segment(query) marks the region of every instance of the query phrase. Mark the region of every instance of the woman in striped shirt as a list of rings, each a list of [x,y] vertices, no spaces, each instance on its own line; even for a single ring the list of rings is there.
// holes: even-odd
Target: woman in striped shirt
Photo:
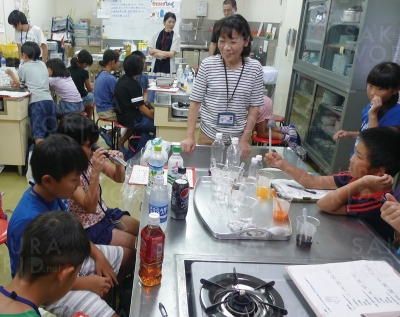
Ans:
[[[190,99],[190,105],[188,117],[186,139],[181,142],[181,148],[184,153],[191,154],[195,148],[195,125],[200,111],[201,121],[197,144],[211,145],[217,132],[223,133],[223,139],[225,143],[230,143],[230,137],[238,137],[242,158],[246,158],[251,149],[248,142],[256,122],[259,107],[263,105],[263,76],[261,64],[257,61],[248,58],[251,51],[251,36],[249,24],[241,15],[235,14],[223,19],[216,29],[217,41],[221,55],[216,55],[204,59],[199,69]]]

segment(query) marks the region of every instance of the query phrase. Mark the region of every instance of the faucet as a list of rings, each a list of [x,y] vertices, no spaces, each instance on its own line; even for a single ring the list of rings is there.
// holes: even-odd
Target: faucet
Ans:
[[[186,37],[188,44],[190,43],[190,36],[188,34]]]

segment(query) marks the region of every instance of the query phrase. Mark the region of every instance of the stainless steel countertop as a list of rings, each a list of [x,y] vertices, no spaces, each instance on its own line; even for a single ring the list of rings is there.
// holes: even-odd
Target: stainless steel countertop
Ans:
[[[316,235],[315,240],[310,251],[301,250],[296,247],[295,232],[288,241],[220,240],[213,238],[204,226],[194,209],[192,190],[189,202],[189,210],[186,220],[179,221],[169,218],[167,227],[162,281],[160,285],[149,287],[142,286],[138,277],[138,272],[140,260],[138,251],[137,256],[130,314],[131,317],[144,316],[161,316],[158,307],[159,302],[163,303],[169,316],[180,317],[188,317],[185,275],[185,261],[195,260],[268,263],[302,264],[335,262],[365,259],[376,260],[385,260],[397,270],[400,271],[400,257],[393,252],[377,235],[357,218],[330,215],[319,211],[316,204],[310,203],[293,203],[290,212],[292,223],[301,212],[302,208],[306,206],[309,215],[317,217],[321,222]],[[207,176],[210,153],[210,146],[197,146],[191,157],[182,154],[186,166],[196,166],[196,177]],[[277,152],[294,165],[309,171],[308,167],[291,151],[281,147],[273,147]],[[141,217],[141,228],[147,225],[148,213],[148,195],[144,194]],[[265,147],[252,147],[252,152],[245,161],[248,168],[251,157],[260,154],[264,155],[266,151]],[[132,160],[138,160],[137,156]]]

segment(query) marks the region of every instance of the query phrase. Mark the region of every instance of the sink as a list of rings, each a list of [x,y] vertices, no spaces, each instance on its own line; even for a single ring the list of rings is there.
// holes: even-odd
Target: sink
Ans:
[[[200,43],[198,42],[192,42],[182,41],[184,42],[180,42],[180,48],[183,49],[208,49],[207,42]]]

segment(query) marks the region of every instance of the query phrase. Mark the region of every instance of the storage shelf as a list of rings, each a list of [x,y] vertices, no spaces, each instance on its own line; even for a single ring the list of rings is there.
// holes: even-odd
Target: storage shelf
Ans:
[[[293,106],[293,110],[302,117],[306,119],[310,118],[309,117],[309,116],[306,115],[305,110],[306,109],[298,109],[298,108]]]
[[[295,94],[298,94],[303,97],[311,101],[313,99],[313,95],[304,91],[300,90],[295,90]]]
[[[307,42],[315,44],[322,44],[322,41],[320,40],[309,39],[305,39],[305,42]]]
[[[351,45],[335,43],[331,43],[333,44],[327,44],[327,46],[332,47],[339,49],[342,47],[343,47],[347,50],[355,51],[356,47],[356,45]]]
[[[358,27],[360,26],[360,22],[328,22],[329,25],[342,25],[353,26]]]
[[[322,106],[328,109],[333,112],[337,115],[341,117],[342,115],[342,111],[340,111],[334,108],[336,107],[322,103],[319,105]]]

